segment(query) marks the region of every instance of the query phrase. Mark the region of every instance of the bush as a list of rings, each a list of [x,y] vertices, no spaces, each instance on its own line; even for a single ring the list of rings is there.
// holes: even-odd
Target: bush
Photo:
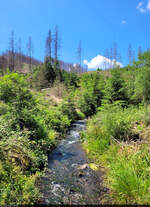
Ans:
[[[33,157],[33,153],[32,155],[29,150],[27,151],[26,145],[28,145],[23,138],[19,137],[22,139],[19,139],[19,138],[16,140],[12,138],[0,142],[0,190],[1,188],[0,197],[0,204],[3,205],[10,204],[8,205],[17,204],[26,204],[33,203],[33,202],[38,199],[39,193],[35,186],[35,182],[38,175],[38,173],[31,175],[32,173],[31,166],[29,165],[33,165],[32,161]],[[20,144],[18,141],[18,139],[20,140]],[[30,174],[29,171],[29,167],[30,169]]]
[[[76,109],[76,108],[72,94],[69,94],[71,95],[67,97],[62,103],[59,108],[62,113],[68,117],[71,122],[71,123],[75,121],[78,117],[78,115]]]
[[[16,73],[12,73],[0,78],[0,172],[0,186],[1,190],[0,197],[0,204],[33,204],[39,198],[39,193],[35,185],[36,178],[40,175],[39,171],[43,169],[47,164],[47,153],[56,143],[56,139],[59,136],[64,136],[71,122],[75,120],[76,114],[75,105],[69,100],[65,101],[63,105],[54,107],[46,103],[42,96],[34,95],[28,88],[25,77]]]

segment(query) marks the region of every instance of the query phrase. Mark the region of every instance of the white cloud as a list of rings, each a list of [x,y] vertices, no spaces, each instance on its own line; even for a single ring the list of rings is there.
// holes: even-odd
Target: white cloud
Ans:
[[[144,2],[139,2],[136,8],[138,9],[142,7],[143,3]]]
[[[126,24],[127,23],[126,20],[122,20],[121,23],[122,24]]]
[[[119,62],[117,62],[114,60],[111,61],[111,60],[103,56],[99,55],[98,55],[95,57],[89,62],[86,60],[83,61],[84,64],[88,66],[88,69],[96,69],[98,68],[103,69],[110,68],[116,65],[122,67],[122,64]]]
[[[139,2],[136,8],[138,10],[142,13],[146,13],[149,9],[150,11],[150,0],[148,0],[147,5],[146,4],[145,5],[143,1]]]
[[[88,61],[87,60],[83,60],[83,63],[86,65],[88,65]]]
[[[147,9],[150,10],[150,0],[149,0],[147,5]]]

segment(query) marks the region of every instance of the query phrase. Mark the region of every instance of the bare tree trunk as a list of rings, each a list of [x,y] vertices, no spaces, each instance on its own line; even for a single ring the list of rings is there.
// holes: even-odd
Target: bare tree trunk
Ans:
[[[33,47],[32,38],[30,35],[28,40],[27,47],[27,52],[29,59],[29,70],[31,73],[32,69],[32,65],[33,51]]]
[[[18,56],[17,60],[18,62],[18,68],[20,72],[22,68],[22,49],[21,42],[21,38],[19,38],[17,48],[18,46],[17,50]]]
[[[113,52],[112,56],[113,62],[113,67],[117,66],[116,65],[116,63],[118,59],[118,49],[117,44],[118,43],[114,42],[113,49],[112,54]]]
[[[15,67],[15,43],[14,36],[14,32],[12,31],[10,36],[9,45],[9,67],[10,71],[14,71]]]
[[[82,73],[83,72],[81,68],[81,64],[82,52],[81,40],[80,40],[78,45],[77,52],[78,66],[78,73]]]
[[[105,55],[104,53],[105,58],[110,59],[109,50],[107,47],[105,50]],[[107,61],[104,61],[105,67],[105,69],[108,69],[109,67],[109,63],[108,65]]]
[[[138,51],[138,57],[142,54],[142,50],[141,46],[139,46]]]
[[[129,64],[131,65],[133,57],[133,54],[131,42],[128,47],[128,54]]]
[[[113,61],[112,63],[113,59],[113,50],[114,49],[110,48],[110,55],[111,65],[111,69],[113,66]]]
[[[55,26],[54,35],[54,39],[53,37],[54,45],[54,57],[56,63],[58,60],[58,53],[60,49],[60,40],[59,29],[57,25]]]
[[[52,45],[52,37],[51,30],[49,30],[48,33],[48,35],[46,39],[45,48],[45,57],[47,58],[48,57],[51,63],[52,56],[51,58],[52,49],[51,51]]]

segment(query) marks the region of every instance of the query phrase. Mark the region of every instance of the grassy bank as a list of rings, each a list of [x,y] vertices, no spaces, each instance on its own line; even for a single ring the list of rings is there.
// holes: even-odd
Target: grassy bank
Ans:
[[[88,120],[87,127],[87,132],[82,133],[83,145],[87,152],[89,156],[94,162],[100,166],[104,166],[106,174],[105,184],[110,190],[109,199],[115,204],[150,204],[150,196],[149,192],[150,186],[150,156],[149,152],[150,140],[149,136],[150,130],[150,106],[145,107],[145,106],[134,107],[134,106],[124,109],[120,105],[119,103],[114,103],[116,104],[106,105],[101,108],[99,112],[94,116]],[[107,199],[104,201],[107,202]]]

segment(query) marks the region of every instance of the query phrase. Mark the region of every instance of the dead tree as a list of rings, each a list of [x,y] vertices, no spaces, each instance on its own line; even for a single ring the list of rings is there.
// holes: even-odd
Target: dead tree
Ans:
[[[115,67],[118,60],[118,49],[116,41],[115,43],[114,41],[113,48],[112,54],[113,52],[112,56],[113,62],[113,67]]]
[[[136,61],[135,60],[135,50],[132,50],[132,62]]]
[[[33,51],[33,47],[32,38],[33,37],[29,36],[27,44],[27,54],[29,58],[29,69],[30,73],[32,69],[32,65]]]
[[[142,54],[142,50],[141,46],[139,46],[138,51],[138,57]]]
[[[48,57],[50,61],[51,64],[52,54],[51,55],[52,51],[52,37],[51,30],[49,30],[48,33],[48,35],[46,39],[45,48],[45,58],[47,58]],[[56,59],[57,57],[57,48],[56,50]]]
[[[60,38],[59,29],[57,25],[55,26],[54,35],[54,39],[53,37],[54,45],[54,57],[56,63],[58,60],[58,53],[60,49]]]
[[[17,61],[18,65],[17,63],[19,71],[21,71],[22,65],[22,47],[21,38],[19,38],[17,46]]]
[[[9,53],[8,51],[9,55],[9,67],[10,71],[14,71],[15,67],[15,43],[14,36],[14,32],[12,31],[10,36],[9,43],[9,51],[8,49]]]
[[[2,69],[2,73],[4,74],[6,70],[8,63],[8,59],[7,61],[8,57],[4,54],[1,54],[0,57],[0,69]]]
[[[82,52],[81,40],[80,39],[77,49],[77,56],[78,64],[77,65],[78,69],[77,67],[78,73],[80,73],[82,72],[81,64]]]
[[[121,55],[119,51],[118,46],[116,42],[114,42],[113,47],[113,52],[112,50],[113,56],[112,54],[113,59],[112,57],[113,61],[113,67],[117,66],[117,62],[121,62]]]
[[[114,67],[113,66],[113,48],[110,48],[110,62],[111,60],[110,68]]]
[[[108,69],[109,67],[108,59],[110,59],[109,50],[110,49],[106,48],[104,54],[105,59],[104,60],[104,69]]]
[[[128,54],[129,64],[131,64],[133,59],[133,52],[131,42],[128,46]]]

